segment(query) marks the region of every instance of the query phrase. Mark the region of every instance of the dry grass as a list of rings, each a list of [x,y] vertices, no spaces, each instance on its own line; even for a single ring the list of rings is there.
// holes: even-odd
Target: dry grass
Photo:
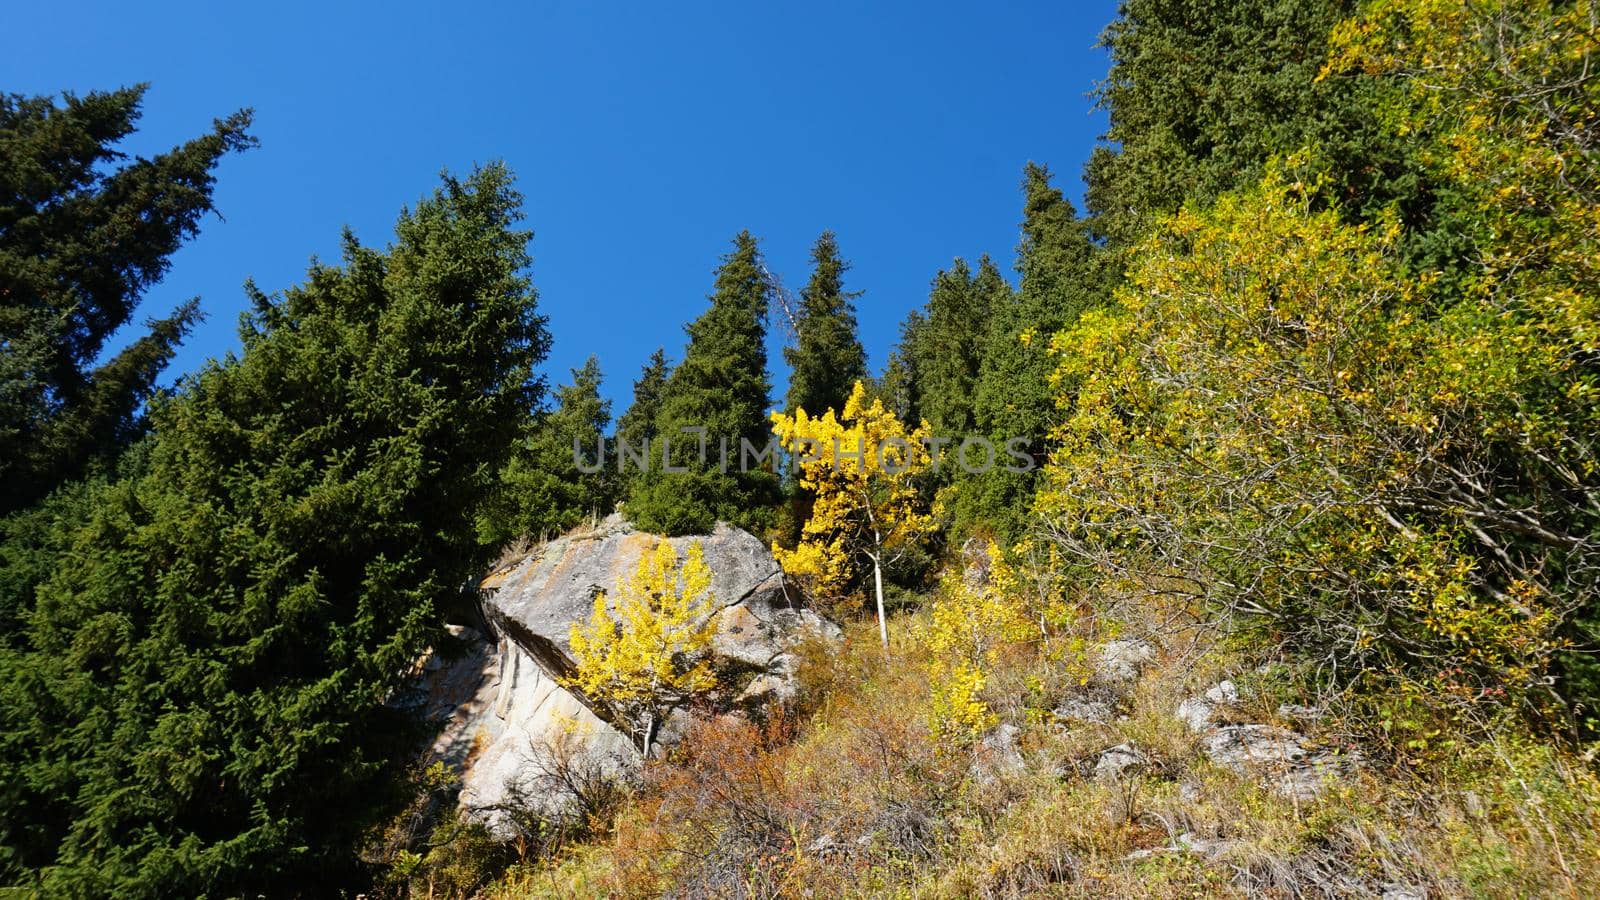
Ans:
[[[999,664],[984,693],[1003,718],[1020,725],[1024,764],[1016,770],[985,768],[981,748],[937,743],[930,734],[927,678],[909,620],[900,620],[887,655],[866,630],[850,629],[842,651],[812,648],[804,654],[802,702],[795,715],[760,727],[730,719],[703,722],[673,758],[653,768],[604,843],[567,850],[553,862],[515,871],[484,897],[654,896],[713,897],[1372,897],[1401,886],[1428,896],[1588,896],[1600,881],[1600,783],[1584,762],[1527,738],[1489,740],[1412,770],[1360,769],[1313,801],[1298,801],[1204,759],[1194,734],[1172,714],[1180,701],[1226,676],[1247,687],[1247,699],[1226,715],[1240,721],[1273,722],[1292,682],[1190,635],[1171,636],[1159,658],[1120,699],[1109,722],[1063,725],[1049,715],[1050,706],[1085,686],[1086,657],[1101,637],[1088,630],[1070,652],[1012,653]],[[1147,764],[1119,780],[1097,780],[1092,765],[1102,750],[1122,742],[1138,746]],[[1334,743],[1349,740],[1346,722],[1335,714],[1306,739]]]

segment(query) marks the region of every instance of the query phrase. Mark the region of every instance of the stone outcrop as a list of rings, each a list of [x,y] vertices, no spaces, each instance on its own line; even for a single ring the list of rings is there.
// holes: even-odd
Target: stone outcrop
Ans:
[[[1146,768],[1149,760],[1134,744],[1125,742],[1109,748],[1100,753],[1093,768],[1095,778],[1102,781],[1117,781],[1128,774],[1136,773]]]
[[[1212,762],[1235,771],[1264,779],[1283,795],[1301,800],[1313,799],[1321,794],[1329,779],[1346,772],[1358,760],[1311,747],[1300,732],[1275,725],[1261,724],[1223,724],[1220,720],[1251,695],[1230,680],[1224,680],[1205,691],[1201,696],[1185,698],[1179,705],[1174,715],[1200,736],[1200,748]],[[1279,707],[1279,716],[1288,720],[1313,721],[1319,714],[1315,708],[1285,704]]]
[[[430,754],[461,772],[461,807],[503,833],[513,830],[512,814],[531,807],[549,813],[575,801],[572,782],[626,775],[643,759],[635,741],[561,683],[574,666],[569,643],[570,625],[587,621],[598,593],[613,596],[661,537],[637,531],[617,514],[596,526],[538,546],[490,573],[483,581],[483,632],[456,628],[458,646],[440,649],[424,662],[412,702],[441,725]],[[714,609],[713,665],[721,683],[713,701],[724,711],[754,711],[770,701],[791,698],[795,692],[793,647],[810,634],[837,640],[839,629],[812,611],[792,605],[780,567],[760,540],[745,531],[719,524],[712,534],[669,539],[682,558],[696,540],[713,575],[710,593]],[[660,737],[666,743],[680,731],[669,724]]]
[[[1353,760],[1310,748],[1300,734],[1278,726],[1258,724],[1221,726],[1204,736],[1201,743],[1203,752],[1215,763],[1241,773],[1262,778],[1284,796],[1300,800],[1311,800],[1321,795],[1329,778],[1339,776]]]

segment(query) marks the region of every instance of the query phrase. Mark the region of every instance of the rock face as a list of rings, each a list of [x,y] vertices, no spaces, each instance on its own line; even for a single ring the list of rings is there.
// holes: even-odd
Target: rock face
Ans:
[[[425,662],[418,689],[425,711],[443,723],[431,754],[461,772],[461,807],[503,834],[514,830],[513,812],[526,807],[550,813],[576,801],[571,782],[615,777],[635,769],[643,758],[634,741],[560,684],[574,666],[569,643],[570,625],[587,621],[598,592],[615,597],[642,557],[664,538],[639,532],[616,514],[594,528],[544,543],[484,578],[482,614],[491,638],[464,629],[452,660]],[[780,568],[765,546],[750,533],[719,524],[712,534],[669,539],[681,558],[696,540],[713,575],[710,592],[714,611],[713,664],[723,682],[718,695],[723,707],[750,709],[795,694],[793,647],[810,634],[837,640],[839,629],[811,611],[791,605]],[[660,739],[669,742],[676,730],[668,726]]]
[[[593,530],[570,535],[537,547],[522,559],[494,571],[481,584],[490,594],[485,611],[495,629],[525,648],[549,672],[561,676],[570,666],[569,625],[588,620],[595,595],[603,590],[611,594],[632,575],[643,553],[652,550],[662,538],[635,530],[619,515],[613,515]],[[719,622],[717,653],[754,665],[766,667],[781,650],[781,636],[809,614],[790,608],[780,567],[760,540],[741,530],[720,524],[712,534],[669,539],[681,560],[692,543],[699,541],[713,576],[710,593],[726,624]]]

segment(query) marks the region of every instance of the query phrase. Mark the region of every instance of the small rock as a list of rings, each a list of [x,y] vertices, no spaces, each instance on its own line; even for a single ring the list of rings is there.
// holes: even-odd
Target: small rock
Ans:
[[[1107,749],[1101,752],[1094,766],[1094,775],[1099,780],[1106,781],[1115,780],[1132,770],[1142,769],[1147,765],[1148,759],[1132,743],[1123,743]]]
[[[780,675],[772,674],[759,674],[750,681],[735,699],[735,704],[764,703],[776,698],[785,698],[790,691],[791,682]]]
[[[1002,775],[1013,775],[1021,772],[1026,767],[1020,746],[1020,729],[1014,723],[1004,722],[978,741],[976,758],[973,764],[973,775],[981,782],[987,783]]]
[[[1156,657],[1154,649],[1148,642],[1137,640],[1119,640],[1106,643],[1102,648],[1100,661],[1096,673],[1096,679],[1108,685],[1123,686],[1137,679],[1143,668]]]
[[[1320,708],[1307,705],[1285,703],[1280,705],[1276,711],[1279,718],[1289,721],[1311,724],[1321,722],[1325,717],[1325,710]]]
[[[1174,843],[1164,847],[1146,849],[1133,852],[1123,857],[1127,861],[1135,861],[1169,853],[1191,853],[1213,858],[1232,848],[1237,842],[1229,840],[1212,840],[1199,837],[1190,832],[1184,832],[1178,836]]]
[[[1111,705],[1104,700],[1083,698],[1069,698],[1056,707],[1052,713],[1057,720],[1076,721],[1104,724],[1110,722],[1114,714]]]
[[[1426,900],[1426,894],[1421,890],[1410,886],[1391,883],[1382,886],[1380,896],[1381,900]]]
[[[1237,704],[1241,699],[1241,694],[1232,680],[1223,680],[1205,692],[1204,698],[1211,703],[1219,705],[1228,704]]]
[[[1237,769],[1253,765],[1285,765],[1300,761],[1308,755],[1297,733],[1274,726],[1254,724],[1226,726],[1218,729],[1203,739],[1202,746],[1207,755],[1219,765]]]
[[[1185,723],[1191,731],[1198,732],[1204,731],[1211,724],[1215,711],[1213,705],[1200,698],[1186,698],[1179,705],[1175,714],[1177,718]]]
[[[1191,832],[1184,832],[1178,836],[1176,845],[1189,852],[1212,857],[1219,855],[1234,846],[1235,841],[1219,839],[1213,840],[1198,837]]]
[[[1210,688],[1200,697],[1190,697],[1181,702],[1176,712],[1176,717],[1186,723],[1191,730],[1198,733],[1204,731],[1213,724],[1218,713],[1222,708],[1238,704],[1242,698],[1241,692],[1231,680],[1224,680]]]

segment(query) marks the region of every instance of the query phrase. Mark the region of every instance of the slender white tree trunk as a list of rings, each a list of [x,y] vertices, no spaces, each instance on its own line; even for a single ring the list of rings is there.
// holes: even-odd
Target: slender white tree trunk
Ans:
[[[889,645],[887,636],[886,617],[884,601],[881,554],[873,555],[876,608],[882,646],[886,651]]]

